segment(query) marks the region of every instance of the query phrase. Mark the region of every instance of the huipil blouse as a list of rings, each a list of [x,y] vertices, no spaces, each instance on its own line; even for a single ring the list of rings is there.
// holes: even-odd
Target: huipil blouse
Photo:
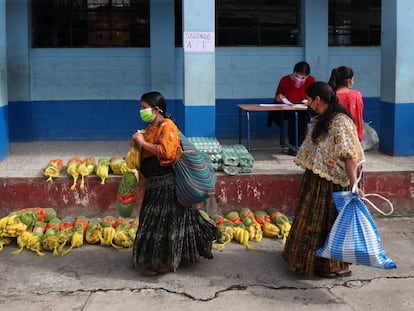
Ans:
[[[347,174],[345,164],[345,159],[354,158],[358,164],[365,159],[364,152],[358,138],[354,121],[343,113],[339,113],[332,118],[329,128],[328,133],[321,138],[317,144],[313,142],[311,136],[314,129],[314,123],[312,126],[300,148],[293,162],[302,168],[311,170],[314,173],[327,180],[345,187],[349,185],[350,181]]]
[[[364,107],[361,93],[356,90],[349,89],[347,92],[337,92],[336,94],[341,105],[348,109],[356,125],[359,140],[362,141],[363,133],[363,109]]]
[[[161,122],[154,122],[149,125],[145,130],[143,135],[145,140],[148,142],[156,145],[159,154],[158,158],[160,166],[167,166],[176,163],[182,154],[181,143],[178,127],[176,125],[171,119],[166,118]],[[142,151],[141,160],[154,156],[151,152],[143,148]]]

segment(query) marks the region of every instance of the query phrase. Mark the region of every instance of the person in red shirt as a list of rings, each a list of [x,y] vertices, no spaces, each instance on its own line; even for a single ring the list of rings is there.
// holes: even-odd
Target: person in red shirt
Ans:
[[[294,65],[293,73],[282,77],[276,90],[274,102],[282,103],[287,100],[294,104],[302,103],[306,98],[305,90],[317,80],[310,73],[310,66],[306,61],[301,61]],[[286,118],[288,121],[289,154],[296,155],[295,141],[296,133],[294,112],[278,112],[274,111],[268,113],[267,126],[270,127],[274,121],[279,127],[283,126],[283,122]],[[305,137],[307,129],[307,124],[309,120],[309,111],[298,112],[298,145],[300,146]]]
[[[351,67],[344,66],[340,66],[333,69],[328,83],[336,93],[340,104],[346,108],[350,113],[356,126],[359,140],[362,141],[363,131],[363,108],[364,106],[362,96],[360,91],[351,89],[353,85],[354,81],[354,73]]]

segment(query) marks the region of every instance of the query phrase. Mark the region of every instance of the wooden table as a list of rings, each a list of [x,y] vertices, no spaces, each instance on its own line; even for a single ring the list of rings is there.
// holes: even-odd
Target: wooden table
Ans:
[[[295,125],[296,131],[295,140],[296,152],[298,149],[298,111],[305,111],[308,109],[306,105],[302,104],[289,105],[285,104],[267,103],[260,104],[238,104],[239,110],[239,144],[241,144],[241,114],[243,110],[246,114],[247,124],[247,148],[250,153],[251,149],[251,138],[250,115],[251,112],[259,112],[282,111],[280,112],[289,111],[294,111],[295,119]],[[282,125],[280,129],[281,131],[281,143],[284,139],[284,128]]]

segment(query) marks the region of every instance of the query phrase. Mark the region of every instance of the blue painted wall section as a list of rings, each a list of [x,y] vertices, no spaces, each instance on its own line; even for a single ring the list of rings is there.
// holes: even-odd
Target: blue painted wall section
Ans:
[[[10,154],[9,140],[8,133],[9,133],[8,128],[8,107],[7,105],[5,106],[0,106],[0,161],[6,157]]]
[[[216,127],[212,127],[212,124],[215,124],[215,106],[185,106],[185,115],[187,116],[187,120],[185,124],[184,133],[185,135],[194,137],[198,136],[209,137],[216,137],[215,128]]]
[[[381,137],[384,139],[380,139],[380,150],[385,153],[398,156],[408,156],[414,154],[413,126],[414,112],[414,104],[397,104],[385,102],[381,102]]]
[[[8,112],[9,120],[13,120],[9,123],[10,141],[53,140],[119,140],[128,139],[133,131],[147,127],[139,118],[140,101],[136,100],[65,100],[56,101],[10,102]],[[173,100],[167,99],[167,111],[182,131],[188,133],[192,136],[212,136],[222,139],[238,139],[240,125],[242,139],[246,139],[247,133],[246,114],[241,112],[239,124],[239,111],[238,104],[247,103],[259,103],[272,102],[273,98],[264,98],[244,99],[216,99],[216,106],[184,106],[182,100]],[[271,127],[267,127],[267,113],[263,112],[251,113],[251,132],[252,138],[261,138],[278,139],[280,129],[273,123]],[[379,98],[364,98],[364,118],[378,133],[381,138],[380,115],[381,109],[388,109],[387,106],[380,108]],[[184,115],[191,116],[191,121],[184,125]],[[212,124],[214,129],[207,135],[203,134],[206,128],[211,128]],[[288,126],[285,122],[285,133]],[[391,123],[387,120],[382,122]],[[390,132],[387,127],[386,133]]]

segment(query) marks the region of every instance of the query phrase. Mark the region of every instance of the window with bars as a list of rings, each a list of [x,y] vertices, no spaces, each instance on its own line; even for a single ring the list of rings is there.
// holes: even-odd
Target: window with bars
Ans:
[[[300,44],[299,35],[300,0],[216,0],[216,46],[297,46]]]
[[[32,47],[106,47],[110,46],[117,47],[148,47],[150,43],[149,20],[149,0],[32,0]]]
[[[354,46],[373,46],[381,44],[381,0],[367,0],[363,1],[357,0],[329,0],[329,46],[341,46],[345,45]]]

